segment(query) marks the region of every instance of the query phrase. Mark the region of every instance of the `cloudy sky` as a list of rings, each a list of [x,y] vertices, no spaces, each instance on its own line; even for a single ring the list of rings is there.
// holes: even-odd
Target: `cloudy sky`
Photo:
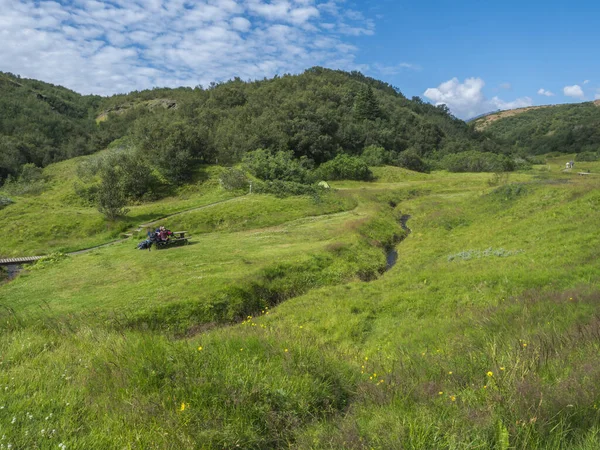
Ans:
[[[542,104],[586,101],[600,98],[600,64],[597,60],[597,47],[600,42],[600,2],[585,0],[569,3],[562,0],[505,0],[492,6],[482,0],[356,0],[0,0],[0,70],[65,86],[84,94],[92,93],[105,95],[162,86],[198,86],[237,77],[247,80],[287,73],[298,73],[314,65],[359,71],[397,86],[406,96],[418,95],[433,103],[446,103],[458,117],[467,118],[494,110]]]

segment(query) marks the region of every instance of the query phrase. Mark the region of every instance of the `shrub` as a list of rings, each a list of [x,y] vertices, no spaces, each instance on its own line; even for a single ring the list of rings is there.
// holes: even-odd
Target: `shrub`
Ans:
[[[538,165],[543,165],[546,163],[544,159],[542,157],[531,155],[526,155],[525,158],[525,160],[531,164]]]
[[[77,196],[78,196],[83,200],[83,204],[87,206],[92,206],[96,204],[99,187],[99,184],[85,185],[76,182],[74,185],[74,190]]]
[[[586,152],[582,152],[577,154],[575,158],[575,160],[580,162],[583,161],[589,162],[598,161],[600,157],[599,153],[595,152],[587,151]]]
[[[261,180],[270,181],[280,180],[283,181],[289,181],[299,183],[303,183],[309,180],[309,172],[300,161],[293,158],[293,152],[280,151],[273,153],[263,148],[247,153],[243,160],[244,164],[248,171]]]
[[[524,195],[527,191],[524,185],[516,183],[514,184],[506,184],[497,188],[492,191],[491,195],[495,196],[503,200],[512,200],[520,196]]]
[[[276,181],[268,181],[255,184],[254,191],[257,193],[272,194],[280,197],[284,197],[298,195],[311,195],[317,197],[324,188],[314,185],[303,184],[290,181],[274,180]]]
[[[368,166],[375,167],[382,166],[390,163],[389,153],[382,147],[374,145],[371,145],[364,148],[361,158]]]
[[[8,206],[13,203],[15,203],[10,198],[2,196],[0,196],[0,210]]]
[[[532,168],[532,163],[525,158],[517,157],[513,160],[515,170],[531,170]]]
[[[345,154],[339,154],[334,159],[323,164],[316,170],[316,173],[319,178],[329,180],[357,180],[368,181],[373,179],[373,174],[363,159]]]
[[[42,173],[42,169],[29,162],[22,167],[20,175],[16,180],[9,175],[6,180],[4,186],[4,190],[14,195],[38,194],[44,190],[45,184]]]
[[[244,172],[238,169],[230,168],[223,171],[220,176],[220,181],[223,187],[227,190],[246,190],[249,184],[249,180]]]
[[[515,166],[514,162],[506,156],[493,153],[484,153],[476,151],[466,151],[461,153],[446,155],[440,163],[441,167],[451,172],[495,172],[510,171],[514,170]]]
[[[415,150],[410,149],[400,153],[397,159],[397,165],[404,168],[415,171],[425,173],[429,172],[429,168],[427,164],[421,159]]]

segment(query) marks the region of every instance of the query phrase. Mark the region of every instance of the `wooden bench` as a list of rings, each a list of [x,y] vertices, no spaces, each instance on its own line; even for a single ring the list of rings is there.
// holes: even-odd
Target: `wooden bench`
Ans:
[[[187,231],[177,231],[172,233],[174,234],[166,241],[157,241],[155,244],[156,249],[168,248],[174,246],[178,246],[185,245],[189,244],[188,238],[186,236]]]

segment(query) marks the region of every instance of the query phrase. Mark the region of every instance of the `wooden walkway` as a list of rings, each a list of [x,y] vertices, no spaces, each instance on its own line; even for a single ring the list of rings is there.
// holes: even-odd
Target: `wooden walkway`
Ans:
[[[16,265],[30,263],[37,261],[44,257],[41,256],[34,256],[30,257],[22,257],[14,258],[0,259],[0,265]]]

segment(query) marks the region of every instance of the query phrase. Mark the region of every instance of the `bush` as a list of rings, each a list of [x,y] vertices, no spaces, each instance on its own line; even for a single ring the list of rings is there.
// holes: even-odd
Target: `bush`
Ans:
[[[323,164],[316,170],[316,174],[319,178],[327,180],[355,180],[368,181],[373,179],[373,174],[363,159],[345,154],[339,154],[334,159]]]
[[[410,149],[400,153],[397,159],[396,164],[400,167],[419,172],[425,173],[429,172],[429,168],[427,164],[421,159],[415,150]]]
[[[220,176],[220,181],[223,187],[227,190],[244,190],[248,189],[249,183],[248,178],[244,172],[238,169],[230,168],[223,171]]]
[[[244,164],[248,171],[261,180],[270,181],[278,180],[299,183],[304,183],[309,181],[309,172],[298,159],[294,159],[293,152],[280,151],[273,153],[263,148],[247,153],[243,160]]]
[[[2,196],[0,196],[0,210],[8,206],[13,203],[15,203],[10,198]]]
[[[546,164],[546,162],[542,157],[530,155],[526,155],[525,158],[525,160],[531,164],[536,165],[542,165]]]
[[[532,164],[527,158],[516,157],[513,161],[515,170],[531,170],[532,168]]]
[[[583,161],[588,162],[598,161],[600,159],[600,155],[596,152],[586,151],[587,152],[582,152],[577,154],[575,158],[576,161],[581,162]]]
[[[74,190],[77,196],[78,196],[83,200],[83,204],[87,206],[92,206],[96,204],[99,187],[99,184],[85,185],[76,182],[74,185]]]
[[[493,153],[484,153],[476,151],[466,151],[461,153],[446,155],[440,162],[441,167],[451,172],[494,172],[513,171],[515,167],[514,162],[506,156]]]
[[[42,169],[31,163],[29,163],[22,166],[20,175],[16,180],[9,175],[6,180],[4,186],[4,190],[14,195],[22,195],[31,194],[35,195],[41,193],[45,187],[45,182],[42,173]]]
[[[524,195],[528,192],[523,184],[514,183],[516,184],[506,184],[497,188],[490,193],[491,196],[494,196],[502,200],[513,200]]]
[[[389,153],[382,147],[374,145],[369,146],[364,148],[361,158],[368,166],[375,167],[382,166],[390,163]]]
[[[317,196],[325,189],[316,185],[301,184],[291,181],[274,180],[276,181],[268,181],[255,184],[253,192],[267,194],[272,194],[281,197],[300,195],[308,195]]]

